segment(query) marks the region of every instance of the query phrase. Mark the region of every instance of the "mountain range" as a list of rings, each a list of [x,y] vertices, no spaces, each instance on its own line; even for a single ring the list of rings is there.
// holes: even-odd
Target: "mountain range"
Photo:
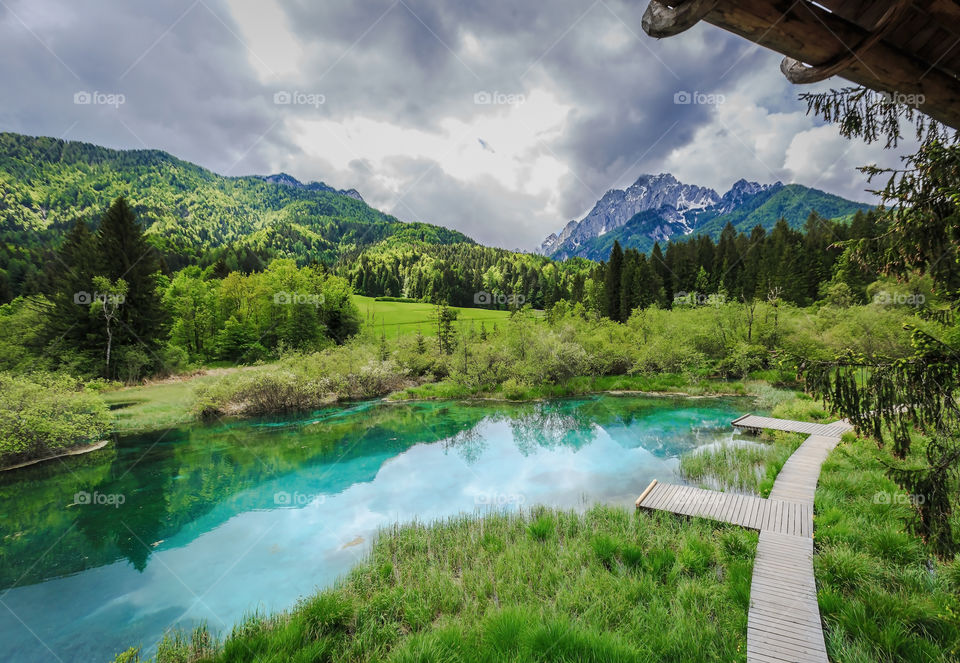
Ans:
[[[116,197],[127,196],[151,242],[161,250],[172,268],[177,268],[209,249],[256,254],[260,260],[275,257],[293,257],[303,264],[313,260],[330,264],[375,243],[394,237],[431,243],[474,242],[462,233],[432,224],[403,222],[366,204],[356,189],[338,190],[321,182],[303,183],[286,173],[234,177],[221,175],[158,150],[114,150],[86,143],[0,132],[0,259],[7,251],[7,265],[31,244],[53,246],[76,219],[84,219],[93,226]]]
[[[368,205],[355,189],[340,190],[321,182],[302,182],[286,173],[232,177],[221,175],[158,150],[114,150],[82,142],[0,133],[0,303],[22,293],[43,292],[45,272],[51,269],[52,252],[78,218],[94,227],[111,202],[121,195],[127,197],[152,244],[158,248],[171,272],[195,263],[202,267],[221,262],[227,270],[254,271],[276,257],[292,257],[300,264],[318,262],[343,269],[373,247],[476,245],[467,235],[438,225],[403,222]],[[762,184],[740,180],[722,196],[710,188],[681,183],[671,174],[644,175],[627,189],[608,191],[581,221],[571,221],[559,234],[548,237],[536,253],[559,259],[578,256],[605,261],[615,239],[623,246],[648,251],[655,243],[696,233],[718,237],[726,222],[746,233],[757,224],[770,229],[782,216],[793,227],[801,226],[812,209],[827,218],[841,217],[869,207],[800,185]],[[450,253],[424,248],[432,256]],[[379,273],[364,278],[381,281]]]
[[[570,221],[559,233],[549,235],[535,251],[558,260],[576,256],[605,261],[615,240],[623,246],[649,251],[656,242],[664,242],[692,234],[706,234],[716,239],[726,224],[731,223],[737,231],[748,232],[758,224],[769,230],[782,217],[793,228],[801,227],[812,211],[826,218],[842,217],[872,207],[798,184],[761,184],[740,179],[722,196],[710,188],[680,182],[670,173],[642,175],[626,190],[612,189],[606,193],[583,219]]]

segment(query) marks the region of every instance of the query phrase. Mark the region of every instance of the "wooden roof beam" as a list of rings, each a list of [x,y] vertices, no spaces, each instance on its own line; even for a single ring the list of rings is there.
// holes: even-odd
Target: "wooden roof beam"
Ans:
[[[923,99],[916,107],[931,117],[955,129],[960,129],[960,81],[940,69],[894,47],[885,41],[873,39],[873,34],[805,0],[718,0],[711,2],[696,0],[676,1],[652,0],[644,16],[643,27],[652,36],[669,36],[695,25],[699,13],[701,19],[782,54],[798,62],[829,67],[842,60],[846,68],[836,74],[871,89]],[[857,53],[855,48],[868,43],[870,47]],[[672,17],[676,26],[669,25]]]

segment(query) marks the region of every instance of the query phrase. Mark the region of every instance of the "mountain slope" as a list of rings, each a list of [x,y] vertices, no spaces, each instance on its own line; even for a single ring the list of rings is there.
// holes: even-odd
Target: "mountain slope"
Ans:
[[[673,234],[675,225],[683,223],[683,213],[717,205],[720,197],[711,189],[679,183],[671,174],[654,175],[643,175],[632,185],[625,190],[614,189],[607,192],[595,205],[588,215],[579,222],[571,221],[560,233],[548,236],[538,251],[542,254],[565,258],[574,255],[580,255],[574,249],[593,238],[599,237],[623,225],[635,215],[650,210],[663,209],[664,233]]]
[[[319,181],[305,184],[286,174],[234,177],[223,176],[158,150],[113,150],[85,143],[0,132],[0,270],[16,267],[13,281],[25,279],[21,262],[36,262],[37,254],[28,249],[55,246],[64,232],[78,217],[94,223],[117,196],[126,196],[150,238],[174,267],[185,264],[206,250],[261,251],[260,260],[279,255],[294,257],[302,263],[315,260],[327,263],[399,233],[432,243],[473,242],[462,233],[427,224],[402,222],[367,205],[355,190],[339,191]]]
[[[672,175],[663,174],[656,176],[643,175],[626,191],[613,190],[607,193],[581,222],[571,221],[559,235],[550,235],[537,251],[561,260],[575,255],[596,260],[606,260],[615,239],[623,246],[648,251],[656,241],[662,242],[694,233],[708,235],[716,239],[726,224],[731,222],[738,231],[748,232],[758,224],[769,230],[781,218],[785,218],[791,227],[800,228],[812,210],[826,218],[845,216],[871,207],[798,184],[783,185],[779,182],[767,185],[739,180],[722,197],[712,190],[680,184]],[[650,204],[638,205],[631,202],[629,192],[639,186]],[[697,193],[693,199],[675,194],[680,191]],[[637,209],[624,219],[625,213]],[[663,191],[651,190],[659,186]]]

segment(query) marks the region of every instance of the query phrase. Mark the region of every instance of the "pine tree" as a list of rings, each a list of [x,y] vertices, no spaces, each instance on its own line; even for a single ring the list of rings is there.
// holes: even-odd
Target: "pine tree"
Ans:
[[[147,241],[133,211],[122,196],[113,203],[101,220],[96,236],[97,256],[99,264],[96,272],[113,282],[123,279],[127,284],[128,289],[125,301],[118,312],[114,343],[116,347],[140,345],[154,360],[166,327],[166,319],[160,295],[157,291],[157,276],[162,267],[157,251]]]
[[[665,308],[668,307],[673,298],[674,291],[674,287],[671,270],[667,267],[663,253],[658,243],[655,243],[651,252],[650,259],[651,268],[659,280],[660,286],[656,288],[655,292],[657,293],[659,305]],[[660,292],[661,287],[663,291],[662,296]]]
[[[621,303],[620,296],[623,265],[623,253],[619,242],[615,239],[606,268],[604,283],[605,287],[606,315],[610,320],[621,320],[620,307]]]
[[[695,304],[698,305],[706,301],[706,297],[712,289],[710,284],[710,280],[705,268],[701,264],[695,281],[694,288],[697,296]]]
[[[48,295],[52,305],[45,327],[46,342],[52,345],[51,350],[60,357],[64,352],[83,354],[89,340],[98,336],[100,325],[96,317],[92,315],[89,309],[95,289],[93,280],[97,273],[97,255],[95,239],[83,220],[79,220],[69,232],[50,266],[50,278],[51,290]]]

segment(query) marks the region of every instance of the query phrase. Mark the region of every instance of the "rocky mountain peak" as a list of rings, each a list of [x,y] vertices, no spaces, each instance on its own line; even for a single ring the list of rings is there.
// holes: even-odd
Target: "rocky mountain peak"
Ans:
[[[544,240],[536,252],[565,258],[583,242],[620,227],[637,214],[649,210],[662,210],[662,216],[670,225],[685,224],[684,216],[687,212],[707,208],[720,202],[720,196],[710,188],[680,183],[671,173],[643,174],[631,185],[625,189],[612,189],[607,191],[582,220],[570,222],[558,235],[552,235]]]
[[[772,184],[762,184],[741,178],[734,183],[730,189],[720,197],[719,204],[719,211],[723,212],[727,212],[731,211],[740,205],[743,201],[746,198],[771,189],[775,189],[784,185],[779,181]]]
[[[356,189],[342,190],[338,190],[320,181],[312,181],[305,184],[289,174],[281,172],[281,173],[257,177],[267,182],[293,188],[301,188],[316,191],[323,191],[347,196],[363,202],[363,198]]]

